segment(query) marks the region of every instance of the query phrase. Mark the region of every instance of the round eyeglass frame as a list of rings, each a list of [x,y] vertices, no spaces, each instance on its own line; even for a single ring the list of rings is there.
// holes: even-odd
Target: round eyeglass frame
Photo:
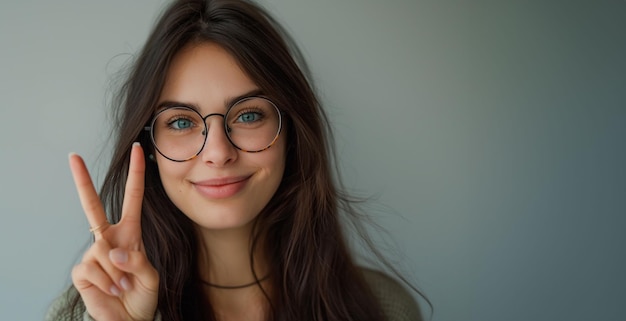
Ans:
[[[224,114],[218,113],[213,113],[203,116],[196,110],[187,106],[172,106],[165,108],[154,115],[149,126],[144,127],[144,130],[149,132],[152,143],[157,152],[170,161],[179,162],[183,162],[191,160],[198,156],[204,149],[206,145],[208,137],[208,127],[206,121],[210,116],[221,116],[223,120],[223,128],[227,138],[232,146],[239,150],[249,153],[257,153],[268,149],[276,143],[282,131],[282,119],[283,113],[269,98],[262,96],[248,96],[236,101],[230,105]],[[234,106],[252,99],[262,99],[270,103],[275,109],[278,115],[278,129],[275,136],[269,144],[263,148],[258,150],[245,150],[236,145],[232,140],[229,133],[229,128],[226,119],[226,117]],[[154,136],[154,131],[153,131],[155,123],[160,114],[172,108],[179,108],[186,109],[195,113],[203,120],[204,131],[204,140],[202,145],[196,154],[183,160],[174,159],[164,154],[157,145]]]

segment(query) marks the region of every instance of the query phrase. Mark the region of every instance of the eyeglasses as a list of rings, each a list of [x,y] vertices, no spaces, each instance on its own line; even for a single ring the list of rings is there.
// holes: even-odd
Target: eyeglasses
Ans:
[[[265,97],[253,96],[239,100],[230,107],[225,114],[213,113],[203,117],[196,110],[189,107],[169,107],[158,112],[154,117],[150,126],[144,128],[150,132],[152,141],[157,151],[167,159],[177,162],[182,162],[190,160],[198,156],[206,145],[208,130],[206,119],[212,116],[222,116],[224,127],[227,138],[234,147],[242,151],[251,153],[260,152],[269,148],[277,141],[282,128],[282,120],[281,113],[277,106]]]

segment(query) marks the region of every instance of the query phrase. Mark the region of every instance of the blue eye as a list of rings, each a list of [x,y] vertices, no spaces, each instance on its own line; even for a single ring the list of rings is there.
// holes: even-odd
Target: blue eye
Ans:
[[[189,119],[179,118],[172,121],[171,121],[169,125],[174,129],[187,129],[191,127],[192,127],[192,123]]]
[[[238,122],[242,122],[247,123],[257,121],[261,118],[261,114],[256,112],[245,112],[238,116],[236,120]]]

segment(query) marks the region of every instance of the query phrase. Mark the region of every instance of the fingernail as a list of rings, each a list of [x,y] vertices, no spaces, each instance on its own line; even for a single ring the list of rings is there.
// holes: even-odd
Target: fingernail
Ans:
[[[119,249],[113,249],[109,252],[109,256],[111,260],[115,263],[122,264],[126,263],[128,259],[128,255],[126,251]]]
[[[122,288],[126,291],[130,290],[131,289],[131,285],[127,277],[122,277],[121,281],[120,279],[120,284]]]
[[[112,285],[110,289],[110,292],[115,296],[120,296],[120,290],[114,285]]]
[[[134,141],[133,146],[141,146],[140,143],[141,142],[135,142]]]

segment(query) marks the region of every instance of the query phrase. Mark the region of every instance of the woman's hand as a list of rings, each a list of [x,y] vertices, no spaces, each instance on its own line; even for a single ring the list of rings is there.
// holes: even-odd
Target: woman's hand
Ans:
[[[159,275],[147,258],[141,235],[141,210],[144,188],[145,161],[142,149],[137,142],[132,148],[129,172],[125,190],[121,220],[113,226],[108,222],[103,206],[91,180],[89,173],[81,157],[75,154],[70,155],[70,166],[82,206],[95,237],[95,242],[85,254],[81,263],[74,267],[72,273],[73,284],[80,294],[90,316],[97,320],[152,320],[155,314],[158,298]]]

